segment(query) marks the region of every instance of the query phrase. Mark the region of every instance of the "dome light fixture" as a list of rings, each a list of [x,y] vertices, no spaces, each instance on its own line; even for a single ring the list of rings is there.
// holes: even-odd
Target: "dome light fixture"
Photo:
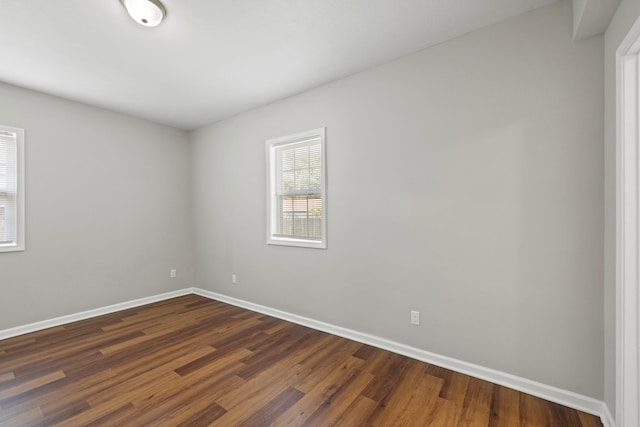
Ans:
[[[161,23],[166,14],[166,10],[162,3],[158,0],[119,0],[127,10],[132,19],[143,26],[154,27]]]

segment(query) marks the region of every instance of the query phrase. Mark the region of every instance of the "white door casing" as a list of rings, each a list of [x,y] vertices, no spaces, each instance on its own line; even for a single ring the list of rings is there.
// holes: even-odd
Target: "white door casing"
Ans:
[[[640,18],[625,38],[616,52],[616,304],[616,427],[640,427],[640,298],[639,284],[640,250],[640,205],[640,151],[639,146],[640,104]]]

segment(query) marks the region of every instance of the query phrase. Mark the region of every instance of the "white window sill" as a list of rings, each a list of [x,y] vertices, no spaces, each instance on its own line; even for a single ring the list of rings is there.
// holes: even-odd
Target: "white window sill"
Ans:
[[[324,241],[311,240],[288,238],[272,237],[267,240],[267,244],[276,245],[297,247],[301,247],[322,249],[326,249],[326,242]]]
[[[0,244],[0,253],[7,252],[15,252],[24,251],[25,249],[24,245],[19,245],[14,243],[12,244]]]

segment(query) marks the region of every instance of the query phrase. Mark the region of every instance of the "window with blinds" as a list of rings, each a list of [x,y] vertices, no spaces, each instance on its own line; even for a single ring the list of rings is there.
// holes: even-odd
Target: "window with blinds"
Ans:
[[[267,243],[283,245],[326,248],[325,132],[324,128],[285,137],[267,140],[268,186],[268,206]]]
[[[24,250],[24,221],[23,156],[24,130],[0,125],[0,252]]]

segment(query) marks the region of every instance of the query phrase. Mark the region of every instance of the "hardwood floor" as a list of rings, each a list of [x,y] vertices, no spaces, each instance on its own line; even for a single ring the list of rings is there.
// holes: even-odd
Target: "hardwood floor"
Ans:
[[[602,425],[598,418],[510,389],[372,347],[260,314],[193,295],[173,299],[0,341],[0,426],[166,426],[506,426],[528,426],[589,427]]]

